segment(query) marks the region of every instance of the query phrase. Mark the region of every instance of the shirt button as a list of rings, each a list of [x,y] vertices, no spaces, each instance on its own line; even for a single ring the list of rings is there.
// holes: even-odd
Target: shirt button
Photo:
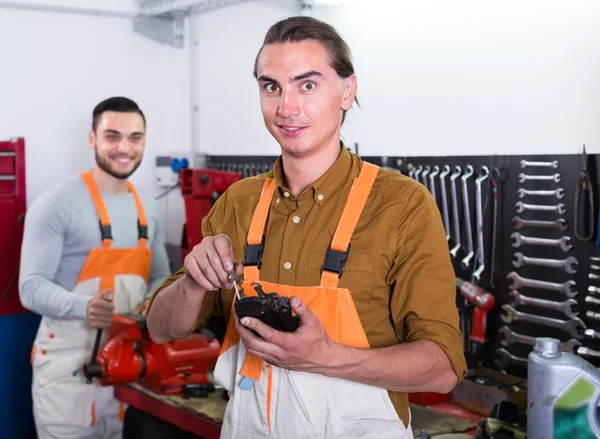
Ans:
[[[288,270],[291,268],[291,263],[287,262],[285,263],[284,264],[284,268]]]
[[[299,223],[300,222],[300,218],[298,216],[294,216],[293,218],[293,222],[295,223]]]
[[[276,199],[276,203],[279,203],[280,202],[280,198],[279,197]]]
[[[288,198],[290,196],[289,192],[285,191],[283,195],[284,195],[284,197]]]
[[[317,198],[319,201],[323,200],[324,196],[322,194],[318,194],[317,197]]]

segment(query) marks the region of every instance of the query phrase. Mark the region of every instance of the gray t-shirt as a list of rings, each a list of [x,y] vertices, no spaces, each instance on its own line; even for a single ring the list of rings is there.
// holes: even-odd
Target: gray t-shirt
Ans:
[[[36,198],[26,213],[19,279],[20,300],[25,308],[43,316],[65,319],[86,319],[86,305],[92,297],[72,292],[81,270],[91,249],[101,247],[101,236],[98,215],[90,194],[81,176],[77,174],[48,190]],[[138,246],[138,217],[134,199],[131,194],[117,195],[101,192],[110,220],[113,238],[112,246],[118,248],[131,248]],[[148,246],[152,251],[152,264],[147,298],[171,274],[163,236],[163,220],[151,195],[137,190],[148,220]]]

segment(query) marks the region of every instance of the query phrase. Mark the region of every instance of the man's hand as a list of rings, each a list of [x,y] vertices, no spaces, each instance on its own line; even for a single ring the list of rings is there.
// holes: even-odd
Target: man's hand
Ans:
[[[245,317],[239,321],[236,317],[236,327],[247,351],[263,359],[276,366],[292,370],[306,371],[313,372],[324,368],[329,362],[332,357],[332,348],[337,345],[330,339],[317,316],[295,295],[290,300],[292,308],[300,318],[300,327],[292,333],[278,331],[257,319]],[[262,338],[255,336],[250,330],[257,332]]]
[[[230,238],[226,235],[221,234],[206,237],[197,245],[192,250],[186,257],[184,261],[184,271],[186,276],[194,281],[203,288],[208,291],[214,291],[222,288],[233,289],[233,285],[229,279],[229,273],[235,266],[237,275],[241,275],[243,270],[242,266],[234,261],[232,251],[232,244]]]
[[[144,300],[131,312],[135,315],[144,315],[150,301],[150,299],[146,299]]]
[[[87,318],[89,326],[96,329],[105,329],[109,326],[115,313],[115,309],[113,301],[113,296],[112,291],[108,289],[100,292],[87,304]]]

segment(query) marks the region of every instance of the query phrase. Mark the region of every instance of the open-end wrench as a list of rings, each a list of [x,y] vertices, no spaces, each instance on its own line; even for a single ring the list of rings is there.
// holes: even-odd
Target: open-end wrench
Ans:
[[[562,302],[558,302],[530,297],[523,295],[517,291],[514,290],[509,293],[509,296],[512,300],[510,304],[515,307],[522,306],[532,306],[561,312],[569,318],[574,318],[579,315],[579,311],[577,311],[578,302],[573,299],[568,299]]]
[[[508,324],[519,321],[524,322],[537,324],[565,331],[574,338],[580,340],[584,337],[584,332],[587,328],[584,322],[580,318],[575,318],[568,320],[564,320],[530,314],[515,310],[512,306],[506,304],[502,306],[501,319]]]
[[[511,239],[513,239],[512,247],[518,248],[524,245],[539,245],[544,246],[557,247],[561,249],[566,252],[572,248],[572,244],[569,244],[570,238],[569,236],[564,236],[558,239],[553,239],[530,237],[524,236],[517,232],[511,233]]]
[[[408,167],[409,170],[408,175],[410,178],[414,179],[414,174],[416,170],[416,167],[409,163],[407,167]]]
[[[517,289],[521,287],[538,289],[561,292],[567,297],[570,298],[577,297],[578,291],[574,290],[576,283],[575,281],[569,280],[563,283],[556,283],[532,279],[524,278],[517,274],[516,272],[512,271],[506,277],[507,279],[511,279],[512,283],[507,287],[511,289]]]
[[[429,165],[425,165],[425,169],[423,171],[421,175],[422,177],[422,184],[429,190],[428,176],[429,172],[430,174],[431,168]]]
[[[562,217],[555,221],[535,220],[529,220],[523,219],[518,216],[514,216],[512,220],[515,229],[518,230],[528,227],[541,228],[552,228],[556,229],[560,231],[565,231],[568,227],[566,221]]]
[[[520,334],[511,330],[508,326],[504,326],[498,331],[503,337],[499,342],[504,346],[508,346],[519,343],[534,346],[536,337],[529,336]],[[564,352],[574,353],[576,348],[583,344],[579,341],[574,339],[570,339],[567,341],[561,343],[561,351]]]
[[[518,194],[519,198],[523,198],[526,196],[554,196],[558,199],[564,198],[564,192],[563,188],[559,188],[555,190],[527,190],[523,188],[518,188]]]
[[[598,359],[599,357],[600,359],[600,351],[591,349],[583,346],[576,349],[578,350],[576,351],[577,355],[594,358]]]
[[[515,253],[513,257],[517,258],[512,262],[514,267],[519,268],[524,265],[540,266],[554,268],[562,268],[566,273],[573,274],[578,271],[575,267],[578,263],[577,259],[571,256],[564,259],[557,259],[535,258],[527,257],[520,253]]]
[[[475,182],[476,184],[476,202],[477,240],[477,257],[475,261],[475,267],[478,267],[472,272],[471,281],[476,284],[479,283],[482,274],[485,269],[483,229],[483,205],[484,201],[483,198],[482,183],[489,178],[490,172],[488,166],[482,166],[478,177]]]
[[[600,299],[590,296],[586,296],[585,301],[587,303],[589,303],[593,305],[598,306],[600,305]]]
[[[593,320],[600,321],[600,313],[592,311],[587,311],[586,314],[586,318]]]
[[[429,175],[429,189],[435,202],[436,202],[437,205],[436,186],[435,181],[435,177],[439,174],[440,170],[439,166],[435,165]]]
[[[552,175],[530,175],[522,173],[520,174],[519,175],[519,183],[523,183],[529,180],[534,181],[553,181],[557,183],[559,183],[561,180],[560,174],[556,173]]]
[[[556,212],[560,214],[563,214],[567,211],[563,203],[560,203],[556,205],[535,205],[523,203],[521,200],[515,203],[517,213],[520,213],[526,211],[537,211]]]
[[[419,177],[423,170],[423,166],[421,165],[420,164],[414,173],[414,177],[417,182],[421,182],[420,181]]]
[[[455,168],[455,172],[451,175],[450,179],[451,187],[451,195],[453,215],[453,220],[454,236],[455,246],[450,250],[450,254],[453,259],[457,256],[457,254],[461,247],[460,221],[458,206],[457,188],[456,179],[461,175],[462,171],[461,167],[457,165]]]
[[[559,162],[556,160],[549,162],[535,162],[531,161],[521,160],[520,163],[521,168],[530,167],[551,167],[555,169],[559,168]]]
[[[472,165],[467,165],[465,174],[461,177],[462,183],[464,217],[466,224],[466,228],[468,248],[468,253],[461,262],[461,267],[466,270],[470,265],[471,260],[474,255],[474,248],[472,230],[471,224],[470,203],[468,192],[468,180],[474,173],[474,169]]]
[[[600,339],[600,332],[596,331],[592,329],[586,329],[584,332],[584,336],[591,339],[598,340]]]
[[[528,360],[525,358],[518,357],[512,354],[505,348],[501,348],[496,350],[496,356],[494,360],[495,364],[502,370],[506,371],[512,366],[527,368]]]
[[[588,288],[588,292],[595,295],[600,295],[600,287],[594,286],[589,286]]]
[[[449,213],[447,196],[446,181],[446,177],[450,174],[451,170],[450,166],[445,165],[442,171],[439,176],[442,201],[442,210],[444,226],[446,233],[446,238],[448,242],[451,237],[451,229],[449,217]]]

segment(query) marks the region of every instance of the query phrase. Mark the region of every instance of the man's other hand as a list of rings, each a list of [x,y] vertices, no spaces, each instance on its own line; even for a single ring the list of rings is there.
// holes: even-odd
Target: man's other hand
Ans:
[[[115,314],[115,308],[113,300],[113,295],[112,290],[108,289],[98,293],[87,305],[87,320],[90,327],[97,329],[104,329],[109,326]]]
[[[145,315],[150,299],[146,299],[142,301],[132,312],[135,315]]]

